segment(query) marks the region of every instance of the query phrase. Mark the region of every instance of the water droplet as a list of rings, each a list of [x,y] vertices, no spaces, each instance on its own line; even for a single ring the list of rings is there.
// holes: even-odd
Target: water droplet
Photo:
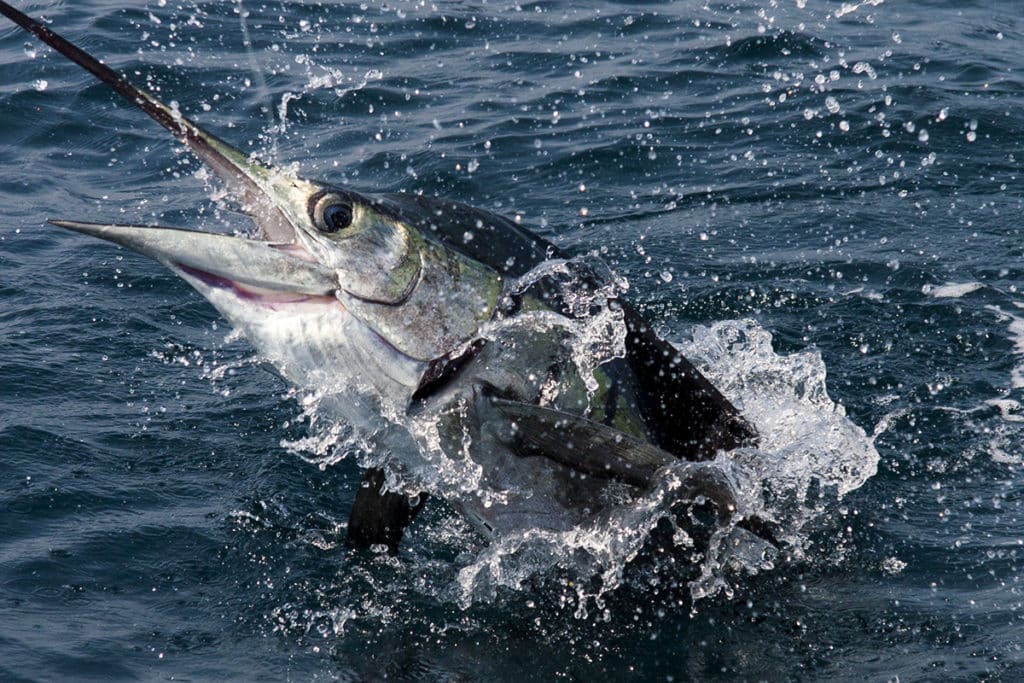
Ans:
[[[921,129],[918,135],[918,140],[923,143],[928,141],[929,137],[929,133],[928,133],[927,129]]]
[[[48,86],[48,82],[43,79],[37,79],[32,81],[32,87],[37,91],[41,92],[46,90]]]
[[[668,271],[663,271],[660,273],[660,277],[665,283],[669,283],[672,281],[673,277],[672,273]]]
[[[825,105],[830,113],[835,114],[840,111],[840,106],[837,100],[833,96],[828,96],[825,101]]]
[[[30,59],[35,59],[38,53],[35,46],[29,43],[25,43],[23,49],[26,56]]]

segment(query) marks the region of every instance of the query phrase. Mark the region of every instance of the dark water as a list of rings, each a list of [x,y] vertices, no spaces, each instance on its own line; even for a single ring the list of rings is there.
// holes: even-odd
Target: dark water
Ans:
[[[1024,6],[1019,2],[705,3],[390,3],[386,7],[294,2],[123,3],[91,1],[21,5],[225,138],[283,162],[300,161],[302,173],[370,190],[425,190],[512,214],[569,249],[604,248],[636,299],[667,334],[684,339],[693,325],[748,317],[773,335],[777,352],[817,351],[828,369],[828,392],[870,436],[881,457],[877,475],[827,512],[802,553],[738,582],[733,593],[693,601],[664,575],[637,571],[580,619],[557,576],[465,606],[446,596],[456,568],[479,548],[444,505],[429,505],[397,559],[351,552],[340,542],[359,470],[351,459],[317,468],[281,444],[304,437],[297,401],[185,284],[153,262],[43,224],[48,216],[217,228],[241,223],[218,206],[190,157],[153,124],[70,64],[3,22],[0,29],[0,679],[475,679],[1018,680],[1024,677],[1024,510],[1024,312],[1021,217],[1024,206]]]

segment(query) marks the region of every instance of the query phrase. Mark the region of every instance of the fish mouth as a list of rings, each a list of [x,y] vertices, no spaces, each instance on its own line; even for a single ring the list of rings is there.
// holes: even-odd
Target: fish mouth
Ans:
[[[350,314],[338,296],[340,289],[334,272],[313,259],[300,246],[171,227],[96,223],[51,219],[50,224],[108,241],[141,253],[163,264],[192,285],[233,323],[245,326],[254,322],[270,320],[274,315],[303,309],[321,314],[327,308],[342,315],[388,353],[396,362],[419,361],[397,347],[371,325]],[[231,304],[225,306],[225,299],[217,293],[228,293]]]
[[[336,296],[338,286],[335,274],[293,245],[170,227],[95,223],[63,220],[50,220],[53,225],[112,242],[141,253],[163,264],[192,282],[210,289],[227,290],[241,300],[271,306],[310,302],[333,302],[341,305]]]
[[[225,290],[234,295],[237,299],[257,304],[274,309],[292,304],[315,303],[332,303],[342,305],[334,296],[322,294],[307,294],[295,292],[277,291],[249,285],[179,263],[171,262],[168,266],[190,280],[194,280],[211,289]]]

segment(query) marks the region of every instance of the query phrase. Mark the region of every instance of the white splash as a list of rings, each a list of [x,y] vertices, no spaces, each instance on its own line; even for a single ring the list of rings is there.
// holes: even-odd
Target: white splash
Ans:
[[[350,93],[363,89],[372,82],[382,80],[383,74],[380,70],[372,69],[365,72],[361,78],[348,78],[341,69],[322,67],[317,67],[323,71],[318,74],[313,73],[314,64],[307,56],[298,61],[306,66],[307,83],[300,92],[284,92],[277,107],[278,122],[270,132],[279,136],[284,134],[287,130],[290,103],[299,100],[304,96],[315,91],[325,89],[333,89],[335,97],[339,99]]]
[[[884,0],[864,0],[860,2],[851,2],[843,3],[839,9],[834,12],[832,16],[835,18],[840,18],[847,15],[855,13],[864,7],[876,7],[884,4]]]
[[[806,541],[806,529],[837,501],[875,474],[879,457],[869,436],[846,418],[844,409],[829,398],[825,386],[825,367],[819,354],[810,351],[783,356],[772,351],[771,334],[749,319],[695,328],[692,341],[680,345],[685,355],[695,362],[757,427],[762,437],[762,446],[720,455],[711,465],[720,468],[738,494],[739,514],[774,521],[781,530],[780,538],[797,557]],[[650,531],[678,500],[680,478],[688,464],[680,463],[680,473],[671,467],[656,490],[591,525],[563,533],[534,531],[503,539],[486,548],[460,572],[457,598],[462,605],[493,597],[499,587],[518,590],[534,575],[557,567],[571,566],[579,576],[600,576],[600,589],[588,596],[583,588],[577,588],[577,616],[586,615],[587,598],[599,601],[602,593],[619,585],[624,568],[640,551]],[[774,550],[768,543],[742,529],[730,526],[716,530],[689,590],[695,599],[733,591],[730,578],[736,571],[751,573],[772,569]],[[682,533],[676,540],[684,545],[690,540]]]
[[[1018,401],[1011,399],[992,399],[985,401],[985,404],[995,407],[999,410],[1001,418],[1009,422],[1024,422],[1024,415],[1022,415],[1022,406]]]
[[[1000,321],[1008,323],[1008,329],[1011,340],[1014,344],[1014,356],[1020,361],[1024,361],[1024,319],[1020,316],[1005,311],[999,306],[990,305],[985,308],[996,313]],[[1024,362],[1019,362],[1011,371],[1011,385],[1013,389],[1024,388]],[[1024,302],[1012,302],[1016,308],[1024,308]]]
[[[968,282],[966,283],[947,283],[944,285],[935,285],[927,284],[923,285],[921,289],[922,293],[935,298],[959,298],[984,288],[983,284],[979,282]]]
[[[994,398],[985,401],[984,405],[998,408],[1003,424],[998,424],[986,431],[990,436],[987,441],[988,453],[993,462],[1011,465],[1019,465],[1024,463],[1020,439],[1020,423],[1024,423],[1024,408],[1019,401],[1007,398]]]
[[[876,472],[878,455],[865,432],[846,418],[844,407],[832,401],[826,390],[826,369],[819,352],[805,351],[783,356],[772,351],[772,335],[753,320],[739,320],[695,328],[692,342],[682,346],[683,353],[699,366],[713,383],[758,427],[761,443],[749,460],[755,473],[775,484],[786,482],[803,493],[813,481],[835,489],[840,497],[859,487]]]
[[[652,492],[608,508],[591,521],[568,530],[530,529],[505,535],[481,547],[470,531],[464,531],[463,546],[481,548],[474,554],[464,554],[450,586],[429,589],[463,607],[492,600],[504,591],[518,591],[553,572],[568,572],[576,579],[570,592],[577,617],[585,617],[591,606],[600,605],[604,594],[620,585],[627,567],[649,541],[651,531],[663,519],[675,520],[680,509],[700,503],[700,495],[685,492],[695,467],[712,468],[736,496],[737,518],[711,530],[706,547],[698,546],[685,529],[674,525],[673,543],[691,555],[693,564],[687,570],[691,595],[696,599],[721,593],[731,595],[738,576],[772,570],[777,550],[770,543],[735,525],[738,519],[756,517],[772,524],[789,553],[799,558],[811,527],[845,495],[862,485],[876,470],[878,456],[871,437],[847,419],[843,408],[828,397],[825,384],[826,371],[819,353],[810,351],[781,356],[773,351],[771,334],[753,321],[741,320],[694,328],[692,339],[678,346],[758,429],[762,439],[760,446],[723,453],[710,463],[681,462],[664,470]],[[442,497],[499,502],[503,491],[482,488],[483,475],[474,459],[443,451],[434,415],[408,416],[400,406],[378,406],[382,419],[357,434],[338,425],[331,405],[344,393],[336,388],[304,397],[302,419],[310,421],[310,436],[285,443],[286,447],[323,468],[357,450],[362,464],[387,465],[387,450],[419,448],[421,464],[410,481],[389,481],[409,495],[425,489]],[[560,324],[571,332],[573,349],[593,359],[622,353],[621,322],[596,315]],[[550,316],[515,316],[515,325],[553,325]],[[418,446],[394,437],[397,432],[416,433]],[[497,326],[484,334],[499,334],[504,330]],[[389,423],[402,429],[381,428]],[[615,293],[614,286],[600,296]],[[545,267],[565,268],[565,263]]]

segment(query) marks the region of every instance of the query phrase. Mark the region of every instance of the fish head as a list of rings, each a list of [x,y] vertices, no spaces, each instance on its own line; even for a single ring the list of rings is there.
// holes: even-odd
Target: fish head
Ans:
[[[187,281],[290,380],[303,387],[359,387],[362,392],[400,404],[409,401],[430,363],[468,344],[497,306],[502,280],[496,272],[428,237],[385,201],[326,183],[308,180],[253,159],[188,122],[186,142],[224,183],[230,197],[253,223],[252,235],[228,235],[177,228],[54,220],[58,226],[117,243],[159,261]]]

